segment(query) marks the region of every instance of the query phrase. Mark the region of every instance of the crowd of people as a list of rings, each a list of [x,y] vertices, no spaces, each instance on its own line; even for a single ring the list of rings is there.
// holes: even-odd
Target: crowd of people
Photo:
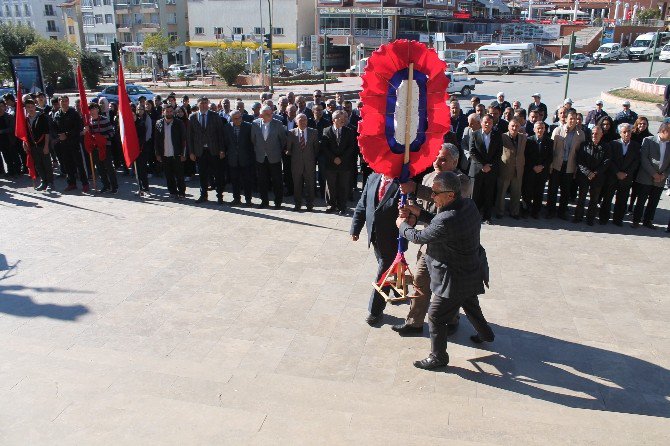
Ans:
[[[260,209],[270,205],[270,193],[276,208],[281,208],[285,196],[293,196],[295,209],[314,210],[316,196],[326,199],[326,212],[346,214],[362,173],[362,186],[371,172],[360,153],[357,141],[361,102],[355,106],[340,93],[327,101],[319,89],[309,98],[290,92],[275,99],[267,92],[247,111],[242,100],[223,99],[215,103],[201,96],[194,105],[186,95],[179,102],[175,94],[148,100],[142,97],[132,107],[142,152],[133,166],[125,166],[119,135],[117,106],[103,98],[89,105],[90,121],[85,124],[78,98],[71,107],[68,95],[48,99],[44,92],[24,96],[31,142],[23,145],[13,137],[15,98],[9,93],[0,102],[0,151],[10,179],[26,173],[26,151],[31,149],[40,180],[35,189],[48,192],[54,191],[54,171],[67,180],[62,192],[74,192],[80,183],[83,193],[116,194],[118,189],[117,173],[136,172],[140,195],[150,193],[150,182],[161,181],[174,199],[185,199],[187,182],[198,175],[200,189],[196,203],[206,202],[213,191],[219,204],[250,205],[254,191],[261,198]],[[472,196],[486,225],[505,215],[507,206],[511,218],[539,218],[544,208],[547,218],[569,219],[568,204],[576,203],[572,220],[579,222],[622,225],[627,212],[631,213],[631,226],[654,228],[654,213],[669,176],[670,157],[665,154],[670,132],[667,124],[662,124],[657,135],[650,134],[648,119],[633,112],[628,101],[622,102],[622,109],[611,118],[599,100],[585,115],[574,109],[569,98],[551,114],[537,92],[526,109],[518,100],[508,103],[502,91],[487,107],[476,95],[470,98],[471,107],[465,112],[455,98],[450,99],[451,128],[443,140],[458,147],[458,169],[470,178],[467,196]],[[84,149],[86,137],[94,142],[90,155]],[[223,197],[229,184],[234,200],[226,202]],[[99,179],[99,188],[92,192],[89,181]]]

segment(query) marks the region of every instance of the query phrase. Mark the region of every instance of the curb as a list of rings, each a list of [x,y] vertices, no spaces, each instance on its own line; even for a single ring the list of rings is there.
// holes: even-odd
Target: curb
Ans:
[[[647,102],[628,99],[631,104],[631,108],[644,109],[654,109],[658,115],[652,115],[646,114],[647,119],[650,121],[662,122],[664,118],[661,114],[661,104],[654,104]],[[615,105],[620,106],[624,98],[619,97],[603,91],[600,95],[601,99],[606,103]]]

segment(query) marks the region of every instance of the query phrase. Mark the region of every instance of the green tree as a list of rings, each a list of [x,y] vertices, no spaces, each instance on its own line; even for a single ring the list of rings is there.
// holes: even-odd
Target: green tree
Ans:
[[[80,58],[80,62],[82,73],[86,86],[90,89],[94,89],[98,86],[104,65],[101,57],[95,53],[88,51],[83,51]]]
[[[75,47],[69,43],[62,41],[47,39],[41,39],[31,45],[26,50],[26,54],[40,57],[43,74],[46,80],[54,85],[58,85],[58,77],[65,79],[72,78],[73,68],[70,61],[71,58],[78,58],[79,55]]]
[[[242,53],[229,50],[225,50],[219,49],[213,56],[211,60],[211,64],[213,68],[222,79],[230,86],[234,85],[236,78],[245,70],[245,57]]]
[[[9,56],[16,55],[21,55],[25,54],[27,47],[33,44],[40,39],[34,29],[30,27],[22,25],[15,25],[11,23],[4,23],[0,25],[0,75],[5,78],[9,78],[12,76]]]
[[[146,52],[156,54],[159,68],[162,68],[162,56],[167,53],[174,48],[174,41],[168,37],[160,33],[153,33],[145,36],[143,44],[143,48]]]
[[[636,14],[636,18],[640,20],[643,20],[656,19],[660,18],[660,11],[656,8],[645,8],[647,9],[643,9]]]

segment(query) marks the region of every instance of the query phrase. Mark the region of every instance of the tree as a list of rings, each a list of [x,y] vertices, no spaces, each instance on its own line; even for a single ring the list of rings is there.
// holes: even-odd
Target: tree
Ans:
[[[99,85],[100,77],[104,67],[103,62],[101,57],[95,53],[88,51],[83,51],[80,58],[80,62],[82,73],[86,86],[90,89],[94,89]]]
[[[69,43],[63,41],[47,39],[41,39],[31,45],[25,50],[28,55],[40,56],[42,71],[46,81],[50,82],[53,85],[57,85],[59,77],[66,79],[72,78],[73,68],[70,59],[75,58],[79,56],[75,47]]]
[[[5,78],[13,77],[9,60],[9,56],[25,54],[27,47],[35,43],[40,38],[32,27],[21,25],[15,25],[11,23],[4,23],[0,25],[0,75]]]
[[[174,44],[173,40],[166,36],[160,33],[153,33],[148,35],[144,38],[143,47],[144,51],[148,53],[154,53],[157,57],[158,66],[162,69],[162,56],[167,53],[174,48]]]
[[[636,18],[639,20],[643,20],[656,19],[660,18],[660,11],[656,8],[647,8],[641,10],[636,14]]]
[[[230,86],[234,84],[237,77],[239,75],[245,70],[245,56],[239,52],[219,49],[213,56],[211,60],[211,64],[213,68],[222,79]]]

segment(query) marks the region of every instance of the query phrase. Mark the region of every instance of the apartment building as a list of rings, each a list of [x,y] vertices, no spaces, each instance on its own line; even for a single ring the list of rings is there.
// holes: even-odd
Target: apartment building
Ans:
[[[9,23],[20,24],[32,27],[40,35],[44,37],[56,40],[64,37],[64,24],[62,15],[59,5],[63,0],[0,0],[0,22],[5,23]]]

